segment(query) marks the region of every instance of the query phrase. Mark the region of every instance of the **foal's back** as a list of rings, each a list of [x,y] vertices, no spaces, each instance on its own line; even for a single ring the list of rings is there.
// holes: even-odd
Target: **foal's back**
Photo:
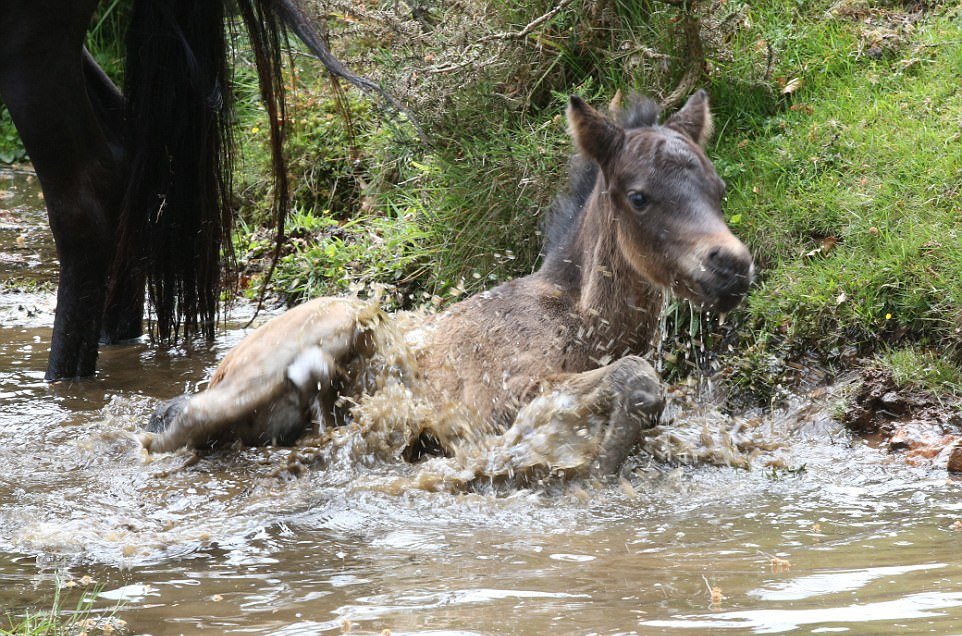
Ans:
[[[577,297],[536,272],[529,276],[511,281],[458,303],[433,320],[431,344],[424,349],[419,359],[419,369],[427,390],[435,400],[460,405],[464,417],[503,428],[510,424],[521,404],[527,400],[545,377],[561,373],[579,372],[592,368],[580,346],[582,325],[575,310]]]

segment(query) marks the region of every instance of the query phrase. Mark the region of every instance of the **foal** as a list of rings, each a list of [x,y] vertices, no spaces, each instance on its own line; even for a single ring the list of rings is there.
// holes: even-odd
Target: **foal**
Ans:
[[[466,299],[407,332],[415,364],[404,380],[420,398],[437,407],[431,418],[408,427],[408,458],[427,452],[456,455],[465,431],[503,433],[506,440],[534,435],[539,421],[563,416],[575,426],[585,425],[586,452],[548,455],[550,465],[609,473],[619,469],[643,427],[660,413],[663,403],[658,375],[640,356],[649,351],[666,290],[722,313],[734,308],[746,294],[754,273],[750,252],[726,227],[719,207],[726,188],[702,150],[712,131],[707,94],[701,90],[661,126],[657,124],[658,108],[648,100],[636,100],[611,120],[573,96],[566,111],[571,134],[579,152],[572,171],[573,192],[559,204],[543,266],[537,272]],[[152,418],[151,429],[161,434],[145,442],[155,452],[237,438],[249,443],[289,441],[301,433],[314,414],[324,417],[337,391],[357,398],[359,371],[379,342],[376,333],[386,317],[359,300],[317,299],[276,318],[251,335],[226,357],[206,392],[164,404]]]

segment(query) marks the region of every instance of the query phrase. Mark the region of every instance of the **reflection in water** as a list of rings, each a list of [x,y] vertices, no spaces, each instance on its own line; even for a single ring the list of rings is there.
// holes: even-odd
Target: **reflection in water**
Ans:
[[[806,625],[856,623],[862,625],[883,621],[910,620],[944,616],[939,610],[962,606],[962,593],[921,593],[907,596],[897,600],[859,605],[801,610],[755,610],[736,612],[724,612],[711,615],[684,617],[678,620],[658,621],[643,621],[643,625],[654,627],[677,627],[695,629],[710,629],[725,628],[745,630],[749,629],[754,633],[780,633],[793,630]]]
[[[423,489],[425,467],[369,453],[363,435],[344,430],[342,445],[288,449],[229,449],[195,459],[187,452],[146,457],[137,436],[155,402],[197,387],[227,350],[244,335],[239,310],[213,343],[195,342],[168,349],[140,344],[103,348],[97,378],[49,385],[43,382],[53,305],[51,290],[42,284],[55,271],[33,185],[20,178],[0,182],[0,189],[16,193],[0,200],[0,254],[38,254],[39,258],[0,258],[0,608],[15,613],[49,605],[56,580],[89,576],[104,587],[97,607],[104,612],[121,602],[132,633],[169,634],[190,633],[335,634],[350,628],[352,633],[518,634],[783,632],[948,633],[962,618],[962,575],[951,525],[960,516],[959,488],[943,474],[904,466],[848,435],[830,418],[839,396],[832,391],[791,400],[775,412],[726,415],[679,390],[674,397],[671,424],[654,431],[621,479],[608,482],[547,480],[522,489],[482,483],[463,493]],[[776,573],[771,566],[773,556],[791,563]],[[724,596],[713,606],[706,581]],[[289,467],[299,464],[308,468],[295,478]]]
[[[892,577],[911,572],[937,569],[947,567],[944,563],[868,568],[856,570],[846,570],[818,573],[774,583],[765,588],[750,591],[748,595],[768,601],[786,601],[806,599],[814,596],[855,590],[884,577]]]

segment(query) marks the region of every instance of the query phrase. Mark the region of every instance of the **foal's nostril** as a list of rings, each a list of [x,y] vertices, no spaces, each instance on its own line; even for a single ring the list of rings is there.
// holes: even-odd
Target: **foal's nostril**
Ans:
[[[752,281],[753,275],[752,260],[746,249],[734,249],[724,246],[716,246],[709,250],[704,260],[704,267],[708,275],[703,281],[704,288],[713,299],[711,304],[714,309],[724,312],[735,308],[746,294]]]
[[[719,247],[713,247],[708,254],[707,258],[709,266],[713,268],[718,267],[718,262],[720,259],[720,255],[723,250]]]
[[[707,264],[710,271],[715,274],[722,277],[732,277],[747,276],[751,266],[750,260],[745,259],[742,255],[720,247],[713,247],[707,255]]]

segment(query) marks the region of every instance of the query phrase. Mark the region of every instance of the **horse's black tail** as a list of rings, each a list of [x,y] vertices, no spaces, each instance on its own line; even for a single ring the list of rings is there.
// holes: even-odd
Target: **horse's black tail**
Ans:
[[[156,315],[158,335],[164,340],[183,332],[213,335],[221,283],[221,257],[233,258],[230,232],[233,212],[231,204],[232,142],[230,127],[231,104],[225,2],[216,0],[136,0],[131,18],[125,74],[126,118],[126,185],[111,292],[134,270],[146,277],[149,296]],[[286,174],[282,154],[284,107],[279,25],[269,0],[236,0],[248,32],[270,120],[275,182],[275,218],[282,219],[287,206]]]
[[[283,146],[285,114],[281,45],[284,23],[300,37],[331,73],[362,89],[377,94],[406,114],[424,138],[415,120],[401,104],[371,81],[352,73],[332,56],[296,0],[135,0],[128,35],[125,77],[126,121],[125,160],[127,168],[115,262],[108,291],[108,306],[129,304],[146,283],[161,340],[183,331],[213,335],[221,282],[221,256],[232,259],[231,231],[233,212],[231,204],[232,140],[230,129],[231,103],[224,5],[236,6],[246,28],[259,77],[261,95],[269,117],[274,184],[274,215],[278,249],[284,238],[284,223],[289,197]]]

